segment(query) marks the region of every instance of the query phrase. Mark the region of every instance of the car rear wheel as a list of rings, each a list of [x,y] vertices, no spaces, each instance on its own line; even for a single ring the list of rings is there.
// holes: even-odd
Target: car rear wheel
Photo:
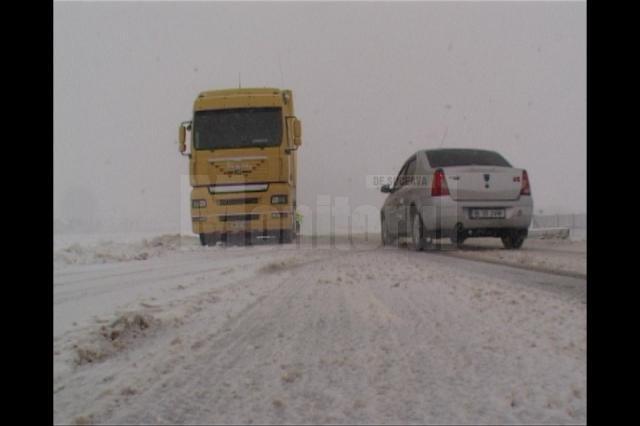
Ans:
[[[503,245],[506,249],[517,249],[521,248],[526,237],[526,232],[521,231],[509,231],[502,235],[501,238]]]
[[[463,244],[467,237],[466,236],[464,232],[464,230],[461,224],[458,224],[454,230],[452,236],[451,234],[450,239],[451,242],[456,248],[460,248]]]

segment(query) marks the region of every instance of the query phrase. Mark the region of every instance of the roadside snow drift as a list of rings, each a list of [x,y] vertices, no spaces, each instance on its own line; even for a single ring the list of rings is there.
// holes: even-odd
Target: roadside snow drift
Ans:
[[[194,237],[183,237],[177,235],[165,235],[143,240],[135,243],[129,242],[100,241],[89,245],[78,243],[74,243],[54,252],[54,265],[59,268],[69,265],[78,264],[85,264],[108,263],[136,260],[145,260],[152,257],[162,256],[181,247],[193,246],[195,242]]]

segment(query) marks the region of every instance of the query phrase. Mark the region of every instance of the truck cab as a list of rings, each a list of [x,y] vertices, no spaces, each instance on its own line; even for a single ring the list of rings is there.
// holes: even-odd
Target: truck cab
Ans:
[[[199,235],[201,243],[211,245],[235,235],[250,241],[254,239],[275,239],[281,242],[290,242],[296,237],[297,229],[296,215],[297,187],[297,151],[301,144],[301,122],[295,117],[292,91],[273,88],[240,88],[236,89],[205,91],[200,93],[194,101],[192,120],[181,123],[179,127],[179,151],[189,158],[189,167],[191,190],[191,212],[193,232]]]

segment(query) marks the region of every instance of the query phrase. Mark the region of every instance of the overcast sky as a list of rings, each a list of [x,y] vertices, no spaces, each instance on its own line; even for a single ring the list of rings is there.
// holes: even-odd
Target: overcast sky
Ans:
[[[543,209],[546,213],[586,211],[586,7],[584,2],[308,3],[54,3],[54,217],[63,220],[90,218],[106,223],[128,222],[177,231],[188,199],[181,195],[189,162],[177,152],[177,125],[190,117],[193,100],[201,90],[237,87],[240,74],[243,87],[285,87],[293,90],[296,112],[303,125],[303,145],[299,152],[299,205],[316,206],[317,196],[348,197],[351,210],[361,205],[381,206],[385,195],[365,185],[367,175],[396,174],[406,158],[417,150],[438,147],[471,147],[498,150],[515,166],[529,170],[536,211]]]

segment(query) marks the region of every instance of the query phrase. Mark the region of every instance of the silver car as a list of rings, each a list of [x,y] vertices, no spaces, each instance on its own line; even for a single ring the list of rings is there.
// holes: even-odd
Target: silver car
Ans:
[[[526,170],[514,167],[497,152],[474,149],[437,149],[418,151],[407,160],[398,174],[392,186],[383,184],[381,191],[389,194],[381,210],[381,231],[383,244],[388,245],[398,241],[398,237],[411,237],[410,246],[417,251],[431,246],[434,239],[449,238],[457,246],[462,245],[465,239],[473,237],[499,237],[506,249],[517,249],[521,247],[526,237],[532,218],[533,204],[530,184]]]

